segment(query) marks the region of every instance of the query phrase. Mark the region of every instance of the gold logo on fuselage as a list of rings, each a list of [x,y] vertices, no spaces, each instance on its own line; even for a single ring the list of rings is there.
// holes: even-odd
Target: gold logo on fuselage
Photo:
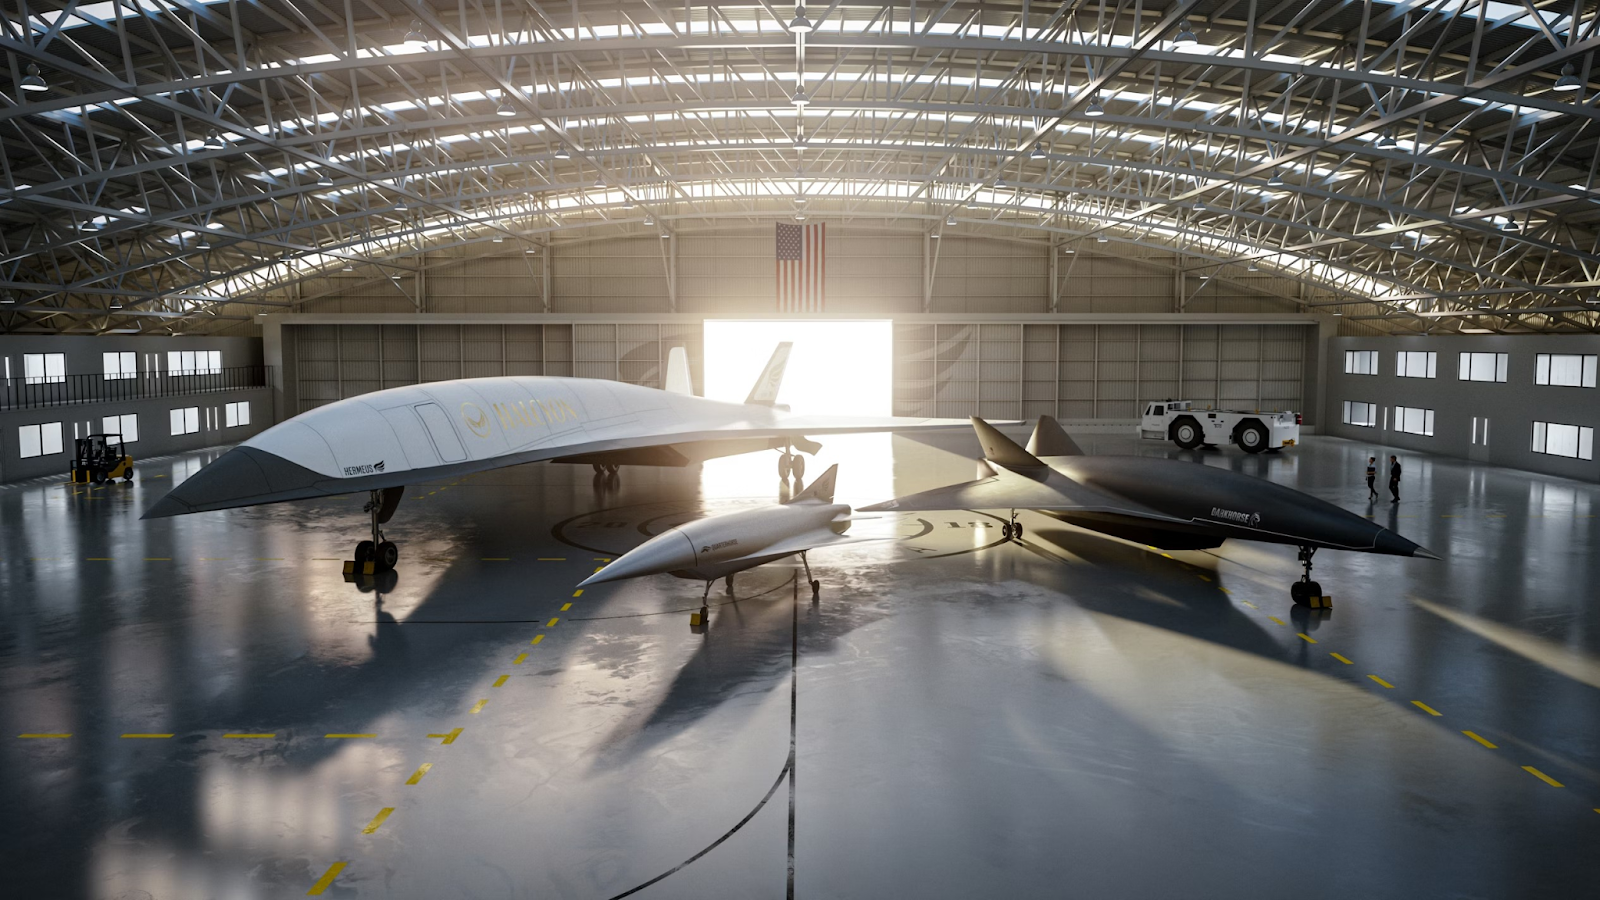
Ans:
[[[490,431],[490,422],[488,416],[475,404],[471,402],[463,402],[460,407],[461,414],[463,421],[474,434],[481,438],[488,438]]]

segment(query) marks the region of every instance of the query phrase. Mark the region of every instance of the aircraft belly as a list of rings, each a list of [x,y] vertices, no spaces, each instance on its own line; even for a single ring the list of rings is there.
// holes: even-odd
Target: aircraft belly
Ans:
[[[675,570],[669,573],[675,577],[705,581],[711,581],[738,572],[796,555],[799,551],[755,557],[747,557],[720,563],[706,564],[687,569]]]

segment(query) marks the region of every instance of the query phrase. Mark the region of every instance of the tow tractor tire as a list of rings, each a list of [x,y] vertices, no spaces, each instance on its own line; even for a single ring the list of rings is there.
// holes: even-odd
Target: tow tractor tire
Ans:
[[[786,453],[780,455],[778,459],[778,472],[780,479],[785,480],[789,478],[792,470],[792,459],[790,455]]]
[[[1239,446],[1250,454],[1258,453],[1265,449],[1268,441],[1268,431],[1259,421],[1252,420],[1241,427],[1237,434],[1236,440]]]
[[[374,543],[369,540],[363,540],[356,545],[354,556],[354,560],[358,566],[358,571],[363,564],[374,559],[375,547]]]
[[[798,480],[803,478],[805,471],[805,462],[803,456],[797,454],[792,457],[791,470],[794,478]]]
[[[398,559],[398,548],[393,542],[385,541],[377,544],[375,560],[378,568],[385,571],[394,569]]]
[[[1172,434],[1174,442],[1182,449],[1192,449],[1201,445],[1204,439],[1203,430],[1197,421],[1191,417],[1185,416],[1176,420],[1172,427]]]
[[[125,482],[131,482],[134,477],[134,471],[130,468],[124,473],[123,478]]]

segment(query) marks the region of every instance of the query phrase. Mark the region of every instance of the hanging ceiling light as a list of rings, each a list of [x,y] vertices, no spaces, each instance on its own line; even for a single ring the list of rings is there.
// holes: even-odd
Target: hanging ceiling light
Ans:
[[[815,27],[813,23],[807,18],[805,8],[803,4],[797,4],[795,7],[795,15],[789,24],[789,29],[792,33],[805,34],[811,33]]]
[[[953,227],[957,225],[956,218],[952,212],[947,217],[945,224],[948,227]]]
[[[495,234],[491,239],[493,243],[503,243],[506,237],[502,234]]]
[[[204,148],[210,150],[222,150],[226,148],[226,144],[217,131],[212,130],[203,143]]]
[[[1193,209],[1198,212],[1199,211],[1206,211],[1206,205],[1204,199],[1197,198],[1193,204]]]
[[[1096,96],[1091,102],[1085,112],[1085,116],[1092,118],[1098,118],[1105,115],[1105,110]]]
[[[16,301],[15,295],[10,292],[7,292],[0,296],[0,303],[7,304],[14,304]]]
[[[1267,181],[1267,187],[1281,187],[1285,184],[1280,173],[1274,171]]]
[[[797,88],[791,97],[791,101],[794,106],[803,108],[810,103],[810,99],[803,88]]]
[[[354,271],[354,267],[352,263],[346,260],[341,267],[341,271],[346,272],[350,272]]]
[[[807,139],[802,135],[795,137],[794,144],[794,148],[797,150],[803,150],[808,148],[809,144]]]
[[[397,198],[394,208],[397,212],[402,212],[408,210],[408,204],[406,198],[402,195]]]
[[[25,76],[18,83],[22,90],[35,93],[49,91],[49,86],[43,78],[37,65],[31,62],[27,67]]]
[[[621,205],[624,210],[630,210],[635,208],[635,202],[631,196],[625,195]]]
[[[1180,22],[1179,30],[1172,40],[1172,44],[1176,47],[1186,47],[1194,45],[1198,42],[1195,33],[1191,30],[1189,20],[1184,20]]]
[[[1401,236],[1396,235],[1389,245],[1389,249],[1397,251],[1405,249],[1406,246],[1404,241]]]
[[[502,99],[496,110],[496,115],[502,117],[512,117],[516,115],[516,110],[508,99]]]
[[[1035,143],[1029,154],[1030,158],[1036,160],[1043,159],[1047,156],[1041,143]]]
[[[803,221],[807,218],[806,214],[802,211],[796,211],[794,214],[795,221]]]
[[[796,206],[804,206],[808,203],[808,199],[802,195],[798,195],[794,197],[793,202]]]
[[[1374,147],[1378,149],[1393,149],[1397,146],[1396,141],[1392,134],[1386,131],[1379,135],[1374,143]]]
[[[1583,89],[1583,84],[1574,73],[1574,66],[1570,63],[1566,63],[1552,90],[1560,92],[1568,92],[1577,91]]]
[[[655,223],[653,217],[647,214],[644,219],[643,225],[647,226],[653,226]]]
[[[406,34],[404,39],[406,43],[415,44],[424,44],[428,41],[426,37],[421,31],[421,24],[419,20],[413,19],[409,30]]]
[[[565,144],[559,144],[554,154],[554,158],[560,160],[570,159],[570,153]]]
[[[1101,233],[1096,235],[1096,243],[1105,243],[1109,241],[1109,237],[1105,233]]]
[[[1246,270],[1248,272],[1256,272],[1260,271],[1259,266],[1255,261],[1252,261],[1247,265]]]
[[[333,179],[327,173],[323,173],[317,178],[316,185],[319,187],[332,187],[334,184]]]

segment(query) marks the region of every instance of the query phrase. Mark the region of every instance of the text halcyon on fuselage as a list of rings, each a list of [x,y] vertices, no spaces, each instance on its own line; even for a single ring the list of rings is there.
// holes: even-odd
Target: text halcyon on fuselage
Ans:
[[[509,430],[540,425],[548,426],[579,418],[577,414],[564,400],[558,399],[546,401],[536,399],[529,401],[517,401],[505,403],[494,403],[493,407],[503,429]]]

